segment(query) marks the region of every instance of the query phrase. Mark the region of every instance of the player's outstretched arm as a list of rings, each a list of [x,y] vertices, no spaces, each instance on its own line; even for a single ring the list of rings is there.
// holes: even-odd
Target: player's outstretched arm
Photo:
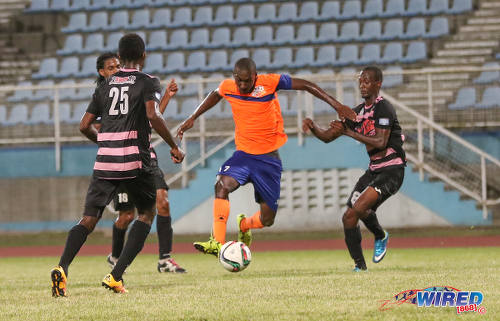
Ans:
[[[172,159],[175,163],[179,163],[183,161],[184,157],[184,152],[178,147],[173,138],[170,132],[164,119],[160,113],[156,105],[157,104],[154,100],[146,101],[146,112],[148,119],[155,130],[171,148],[171,152]]]
[[[195,110],[192,115],[188,118],[180,125],[176,136],[182,140],[184,132],[188,130],[193,127],[195,120],[201,115],[218,103],[223,97],[218,93],[218,90],[214,90],[209,94]]]
[[[328,143],[338,138],[344,133],[345,129],[344,125],[339,121],[334,121],[331,123],[329,128],[325,129],[320,127],[310,118],[307,118],[303,120],[302,130],[307,133],[309,131],[316,137],[322,141]]]
[[[391,132],[390,129],[382,129],[375,127],[375,135],[371,136],[366,136],[359,133],[349,128],[346,129],[344,135],[348,136],[364,144],[369,147],[380,149],[384,149],[387,145],[389,138]]]
[[[80,123],[80,127],[79,128],[81,133],[85,135],[87,138],[95,143],[97,143],[97,136],[98,132],[93,123],[95,121],[96,117],[95,115],[88,112],[86,112],[83,116]]]
[[[321,99],[329,104],[336,110],[338,114],[341,119],[346,118],[354,121],[356,117],[356,113],[349,107],[341,103],[328,94],[321,88],[316,84],[306,80],[298,78],[292,78],[292,83],[291,87],[295,90],[303,90],[308,92],[320,99]]]
[[[162,98],[161,99],[159,106],[160,114],[161,112],[162,116],[171,98],[175,95],[178,90],[178,86],[173,77],[168,85]]]

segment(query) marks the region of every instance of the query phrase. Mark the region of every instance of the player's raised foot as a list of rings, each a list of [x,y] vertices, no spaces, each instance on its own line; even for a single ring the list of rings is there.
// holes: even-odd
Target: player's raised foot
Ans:
[[[247,217],[243,214],[239,214],[237,218],[238,230],[238,241],[245,243],[248,247],[251,245],[252,241],[252,234],[250,229],[249,229],[245,232],[244,233],[241,229],[241,221]]]
[[[162,259],[158,261],[158,267],[157,265],[158,272],[163,273],[161,272],[181,273],[186,273],[187,271],[183,268],[172,258],[165,258],[167,259]]]
[[[125,289],[122,279],[118,281],[116,281],[112,275],[113,274],[107,274],[103,280],[102,282],[102,286],[117,293],[125,293],[129,292]]]
[[[374,263],[378,263],[385,257],[387,250],[387,245],[389,237],[389,233],[385,230],[385,235],[383,239],[375,240],[374,247],[373,259],[372,259]]]
[[[66,286],[67,282],[66,274],[61,266],[58,266],[51,270],[52,295],[54,297],[63,297],[67,296]]]
[[[114,268],[118,260],[119,259],[113,256],[111,255],[113,254],[110,254],[108,255],[106,260],[112,270]]]
[[[221,244],[212,237],[207,241],[205,242],[194,242],[193,245],[197,250],[206,254],[211,254],[217,257],[218,257],[220,251],[221,245]]]

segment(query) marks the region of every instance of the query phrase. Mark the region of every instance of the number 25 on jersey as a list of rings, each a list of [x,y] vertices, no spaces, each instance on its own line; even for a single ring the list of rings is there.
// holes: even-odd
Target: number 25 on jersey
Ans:
[[[112,87],[109,92],[109,97],[112,98],[112,102],[111,106],[109,110],[109,115],[127,114],[129,110],[129,99],[128,94],[129,86],[124,86],[119,88],[117,87]],[[116,108],[119,101],[119,110]]]

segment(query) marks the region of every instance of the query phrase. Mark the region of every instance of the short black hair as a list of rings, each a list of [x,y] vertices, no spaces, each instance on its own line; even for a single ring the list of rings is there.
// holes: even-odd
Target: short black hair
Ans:
[[[119,42],[119,53],[120,59],[124,62],[133,62],[137,61],[141,59],[145,51],[145,44],[142,38],[138,35],[134,33],[124,35]]]
[[[235,64],[234,68],[236,71],[236,69],[249,71],[251,73],[256,73],[256,65],[254,61],[250,58],[240,58]]]
[[[96,61],[96,69],[98,73],[98,77],[96,80],[96,82],[98,85],[106,79],[101,75],[99,74],[99,70],[104,68],[104,63],[105,65],[106,60],[114,58],[118,59],[118,55],[116,53],[110,52],[105,52],[98,57]]]
[[[383,80],[383,75],[381,69],[375,66],[368,66],[363,69],[363,72],[368,71],[372,72],[373,76],[374,76],[374,80],[378,82],[378,81],[382,82]]]

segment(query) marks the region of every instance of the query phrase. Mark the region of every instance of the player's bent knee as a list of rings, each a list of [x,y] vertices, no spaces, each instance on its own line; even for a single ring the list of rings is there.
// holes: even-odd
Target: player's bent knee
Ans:
[[[97,217],[89,216],[85,216],[80,220],[79,225],[80,225],[84,226],[89,232],[90,233],[93,231],[99,220]]]
[[[166,199],[157,199],[157,206],[158,214],[162,216],[170,216],[170,212],[169,201]]]
[[[230,192],[228,188],[224,187],[223,182],[222,184],[221,180],[219,180],[214,184],[215,196],[216,198],[227,199]]]

